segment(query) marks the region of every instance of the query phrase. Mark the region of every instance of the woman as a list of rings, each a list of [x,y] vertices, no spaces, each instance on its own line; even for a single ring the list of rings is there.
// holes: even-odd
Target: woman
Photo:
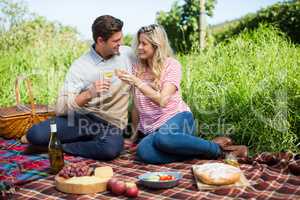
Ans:
[[[140,132],[144,135],[137,148],[137,155],[141,161],[154,164],[160,164],[174,162],[197,157],[216,158],[222,155],[221,145],[226,146],[232,142],[224,137],[220,137],[214,142],[205,140],[195,136],[195,122],[190,109],[182,99],[180,93],[181,65],[173,56],[166,33],[160,25],[153,24],[149,26],[143,27],[137,32],[137,45],[136,49],[138,57],[138,64],[134,66],[132,75],[124,72],[118,72],[119,78],[124,81],[133,86],[134,103],[132,113],[132,118],[134,133],[133,138],[137,139],[137,133]]]

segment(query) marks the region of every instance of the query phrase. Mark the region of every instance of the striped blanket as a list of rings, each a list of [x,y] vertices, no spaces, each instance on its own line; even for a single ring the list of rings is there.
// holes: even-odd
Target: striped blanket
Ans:
[[[288,173],[286,166],[276,165],[271,167],[264,164],[255,163],[251,165],[242,164],[240,167],[249,181],[251,185],[243,188],[239,187],[233,188],[220,188],[212,190],[207,190],[199,191],[193,176],[191,166],[196,164],[200,164],[210,162],[217,162],[214,160],[200,160],[196,159],[163,165],[152,165],[141,163],[135,160],[135,155],[126,150],[115,160],[108,162],[101,162],[89,159],[85,159],[66,155],[65,157],[67,162],[84,162],[89,165],[93,164],[111,166],[113,169],[116,177],[128,181],[137,181],[137,177],[145,172],[154,171],[165,171],[176,170],[182,173],[183,177],[178,186],[170,189],[158,190],[152,190],[139,185],[140,191],[138,199],[151,199],[155,200],[162,199],[183,199],[187,200],[194,199],[273,199],[280,199],[284,200],[291,199],[300,199],[300,176],[295,176]],[[36,155],[23,155],[22,153],[26,147],[26,145],[17,144],[7,149],[7,147],[16,141],[10,140],[0,140],[0,173],[0,177],[1,183],[8,183],[12,186],[16,186],[16,192],[6,197],[13,199],[52,199],[128,199],[123,196],[113,196],[110,192],[106,192],[89,195],[75,195],[62,193],[56,190],[54,186],[53,176],[48,174],[49,166],[48,158],[46,154]]]

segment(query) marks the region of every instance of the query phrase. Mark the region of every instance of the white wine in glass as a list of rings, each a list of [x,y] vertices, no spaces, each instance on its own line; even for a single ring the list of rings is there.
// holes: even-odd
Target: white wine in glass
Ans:
[[[104,77],[108,79],[111,79],[112,78],[114,73],[111,71],[107,71],[109,72],[104,72]]]
[[[110,79],[111,80],[114,74],[114,72],[112,71],[105,71],[103,74],[104,78],[106,79]],[[107,94],[107,96],[111,97],[112,95],[110,91],[108,91]]]

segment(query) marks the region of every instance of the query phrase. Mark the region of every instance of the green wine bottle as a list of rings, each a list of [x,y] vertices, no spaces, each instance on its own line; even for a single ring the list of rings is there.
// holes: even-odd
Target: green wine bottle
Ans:
[[[50,164],[50,173],[55,174],[56,174],[63,168],[64,164],[64,159],[62,146],[60,141],[57,135],[56,119],[54,117],[50,119],[50,127],[51,135],[48,147],[48,152]]]

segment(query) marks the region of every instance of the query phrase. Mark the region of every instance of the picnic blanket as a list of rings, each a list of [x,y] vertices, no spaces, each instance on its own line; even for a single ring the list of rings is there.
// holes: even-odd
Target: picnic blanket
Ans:
[[[25,153],[25,151],[28,145],[21,144],[19,141],[13,140],[8,140],[0,139],[0,191],[8,190],[17,186],[25,184],[25,183],[40,179],[49,176],[49,160],[47,154],[37,154],[29,155]],[[71,162],[78,162],[84,158],[70,156],[66,155],[65,158],[66,163]]]
[[[244,188],[223,188],[206,191],[198,191],[192,172],[192,165],[210,162],[217,162],[214,160],[204,160],[196,159],[163,165],[151,165],[142,163],[135,160],[135,154],[129,152],[127,147],[122,154],[117,159],[107,162],[103,162],[66,155],[65,157],[67,162],[85,162],[88,166],[93,164],[111,166],[116,177],[128,181],[137,181],[137,177],[142,174],[149,171],[165,171],[176,170],[182,173],[183,177],[178,186],[170,189],[160,190],[152,190],[139,185],[140,193],[138,199],[149,199],[153,200],[164,199],[242,199],[280,199],[284,200],[291,199],[300,199],[300,176],[290,175],[284,166],[278,165],[271,167],[264,164],[255,163],[251,165],[242,164],[240,167],[249,181],[251,185]],[[19,144],[9,149],[2,149],[0,152],[0,157],[1,181],[8,181],[2,174],[4,170],[6,175],[13,171],[11,166],[18,166],[22,168],[14,183],[17,185],[16,192],[7,198],[14,199],[54,199],[128,199],[123,196],[113,196],[110,192],[106,192],[89,195],[77,195],[67,194],[57,191],[54,186],[54,176],[48,174],[49,165],[46,154],[38,155],[21,155],[26,145]],[[0,147],[13,143],[15,141],[9,140],[0,140]]]

